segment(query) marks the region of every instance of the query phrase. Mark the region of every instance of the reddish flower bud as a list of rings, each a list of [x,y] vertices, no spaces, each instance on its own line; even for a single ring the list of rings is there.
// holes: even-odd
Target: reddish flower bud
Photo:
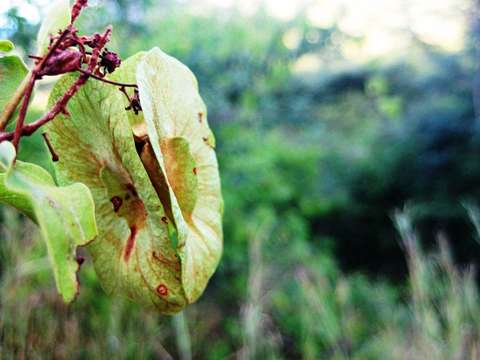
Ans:
[[[112,73],[116,68],[120,66],[121,62],[121,60],[117,54],[113,52],[106,50],[102,53],[101,57],[100,66],[104,68],[104,72]]]
[[[46,62],[44,66],[42,71],[37,76],[50,75],[58,75],[74,71],[80,68],[82,60],[82,53],[76,50],[57,50]]]

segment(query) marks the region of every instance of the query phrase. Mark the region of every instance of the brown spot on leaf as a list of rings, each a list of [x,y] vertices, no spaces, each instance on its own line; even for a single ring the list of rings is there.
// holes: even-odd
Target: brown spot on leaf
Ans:
[[[159,252],[153,251],[152,253],[152,257],[154,260],[159,262],[163,264],[163,265],[172,269],[176,272],[180,271],[180,263],[178,262],[178,258],[174,259],[170,259],[164,256]]]
[[[202,123],[203,119],[203,114],[204,113],[200,112],[199,111],[198,116],[199,123]]]
[[[162,222],[165,222],[163,223],[168,224],[168,220],[166,216],[164,216],[161,218]]]
[[[126,244],[124,255],[124,260],[127,261],[129,260],[131,253],[132,252],[134,247],[137,234],[138,231],[136,226],[134,224],[130,229],[130,234]]]
[[[161,296],[167,296],[168,294],[168,289],[164,284],[160,284],[156,289],[156,292]]]
[[[122,199],[118,196],[114,196],[109,200],[112,202],[114,210],[114,212],[118,212],[123,203]]]
[[[198,171],[196,167],[194,167],[193,170],[194,175],[197,175],[197,171]]]

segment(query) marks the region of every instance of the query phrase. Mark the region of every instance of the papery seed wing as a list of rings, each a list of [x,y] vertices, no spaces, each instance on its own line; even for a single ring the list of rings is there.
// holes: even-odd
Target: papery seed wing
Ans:
[[[52,145],[60,157],[55,166],[61,181],[67,184],[78,181],[87,185],[91,190],[96,206],[96,215],[99,235],[89,247],[99,279],[108,293],[122,295],[143,304],[156,306],[163,313],[173,313],[179,311],[187,302],[181,282],[180,261],[172,245],[169,235],[169,225],[162,221],[166,214],[137,152],[121,93],[112,86],[90,80],[70,101],[67,108],[69,115],[60,115],[48,125],[48,131]],[[50,103],[54,103],[67,89],[73,78],[69,76],[59,81],[52,92]]]
[[[223,238],[221,222],[223,207],[218,166],[214,149],[215,144],[213,134],[208,126],[206,108],[199,94],[197,81],[191,71],[185,65],[155,47],[143,56],[137,68],[137,81],[149,139],[155,155],[166,176],[168,185],[173,217],[178,230],[178,240],[177,249],[182,265],[182,283],[189,302],[195,301],[204,290],[218,263],[222,252]]]

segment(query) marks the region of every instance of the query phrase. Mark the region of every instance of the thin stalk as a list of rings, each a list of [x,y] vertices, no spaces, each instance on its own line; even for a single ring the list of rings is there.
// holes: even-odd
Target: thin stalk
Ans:
[[[28,84],[26,88],[21,106],[19,112],[19,114],[16,125],[13,140],[13,144],[16,150],[18,148],[18,144],[20,139],[27,111],[28,106],[36,80],[36,73],[37,72],[33,71],[30,76]]]
[[[180,360],[192,360],[191,345],[190,334],[188,328],[188,326],[184,312],[180,312],[179,314],[175,315],[172,319],[177,345]]]
[[[103,78],[96,75],[91,72],[82,69],[78,69],[78,71],[95,79],[105,83],[121,87],[133,87],[138,88],[138,85],[136,84],[127,84],[114,81]]]
[[[57,162],[59,159],[58,155],[55,151],[49,139],[48,134],[44,132],[42,135],[49,151],[51,155],[52,159],[53,162]]]

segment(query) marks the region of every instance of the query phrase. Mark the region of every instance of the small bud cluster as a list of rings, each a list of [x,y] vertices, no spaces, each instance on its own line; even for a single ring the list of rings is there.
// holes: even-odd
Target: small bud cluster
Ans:
[[[115,53],[106,49],[101,50],[105,44],[102,34],[96,33],[90,36],[77,36],[77,30],[72,24],[56,36],[52,37],[50,42],[49,51],[45,57],[34,57],[36,61],[36,65],[40,65],[36,74],[38,79],[45,75],[49,76],[63,74],[75,71],[80,71],[91,64],[92,54],[97,50],[98,54],[94,68],[92,72],[95,76],[103,78],[108,73],[112,73],[120,66],[121,62],[119,56]]]
[[[35,65],[31,72],[27,85],[22,95],[20,108],[15,131],[11,132],[3,131],[9,118],[0,125],[0,141],[11,140],[18,151],[19,139],[23,136],[28,136],[61,113],[68,115],[66,108],[67,103],[87,80],[91,78],[116,86],[125,94],[130,104],[125,110],[133,110],[137,115],[141,108],[137,85],[119,83],[105,78],[107,74],[114,72],[121,64],[121,59],[116,53],[108,50],[105,46],[110,39],[112,28],[108,27],[103,33],[95,33],[91,35],[79,35],[74,23],[82,11],[88,4],[88,0],[76,0],[71,11],[71,22],[66,28],[50,38],[50,42],[47,53],[42,56],[30,56],[34,61]],[[60,75],[78,71],[80,75],[77,79],[46,115],[31,124],[24,123],[29,102],[36,81],[46,76]],[[135,92],[130,97],[124,88],[133,87]]]
[[[114,53],[103,48],[109,40],[111,30],[107,30],[105,34],[95,33],[89,36],[79,36],[78,31],[73,24],[82,11],[88,4],[88,0],[76,0],[71,11],[71,21],[67,28],[59,32],[59,34],[50,38],[50,43],[47,54],[43,57],[34,56],[36,67],[36,78],[39,79],[46,75],[58,75],[79,70],[81,70],[83,65],[88,68],[91,64],[92,56],[97,51],[96,60],[99,63],[94,66],[93,72],[96,76],[104,77],[106,72],[111,73],[119,66],[121,62],[118,56]],[[105,70],[102,73],[101,69]]]
[[[103,68],[103,74],[110,73],[114,72],[116,68],[120,67],[121,61],[121,60],[117,54],[106,49],[105,49],[100,57],[101,58],[99,66]]]

